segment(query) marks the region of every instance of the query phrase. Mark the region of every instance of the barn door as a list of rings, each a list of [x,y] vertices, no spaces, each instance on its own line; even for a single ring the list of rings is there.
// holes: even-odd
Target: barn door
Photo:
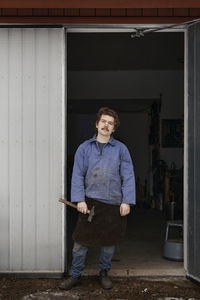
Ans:
[[[4,273],[26,273],[35,274],[48,273],[55,274],[64,272],[64,208],[59,204],[57,199],[63,195],[63,168],[64,160],[63,156],[64,132],[63,120],[64,112],[64,49],[64,28],[0,28],[0,156],[0,276]]]
[[[186,150],[187,162],[186,173],[187,191],[186,195],[187,199],[186,216],[187,225],[186,230],[186,250],[187,248],[186,265],[187,277],[200,282],[200,22],[192,25],[188,27],[187,52],[188,85],[188,108],[186,116],[187,120],[187,131]]]

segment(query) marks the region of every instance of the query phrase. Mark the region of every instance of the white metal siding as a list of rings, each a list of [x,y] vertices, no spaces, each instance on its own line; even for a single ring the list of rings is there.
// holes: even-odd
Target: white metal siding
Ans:
[[[63,271],[63,238],[62,234],[63,220],[62,206],[57,200],[62,194],[63,171],[62,150],[63,125],[62,120],[63,93],[64,37],[63,29],[43,29],[39,28],[9,29],[0,29],[0,268],[1,272],[12,271]]]

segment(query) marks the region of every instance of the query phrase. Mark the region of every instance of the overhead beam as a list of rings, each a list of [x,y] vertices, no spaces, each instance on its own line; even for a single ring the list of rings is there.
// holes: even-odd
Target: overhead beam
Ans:
[[[68,17],[0,17],[0,26],[7,26],[7,24],[19,25],[22,24],[30,25],[34,24],[41,25],[47,24],[51,25],[66,24],[180,24],[184,22],[190,21],[194,19],[194,17],[115,17],[117,18],[109,17],[105,18],[105,17]]]

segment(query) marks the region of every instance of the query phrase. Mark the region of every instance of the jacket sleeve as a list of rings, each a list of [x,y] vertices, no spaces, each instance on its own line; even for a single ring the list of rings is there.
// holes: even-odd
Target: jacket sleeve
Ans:
[[[76,152],[74,160],[74,164],[73,168],[71,184],[71,202],[78,202],[85,201],[85,193],[84,182],[85,178],[84,163],[84,150],[82,145],[80,145]]]
[[[122,203],[132,204],[132,205],[136,204],[136,197],[135,182],[135,178],[133,166],[131,156],[126,146],[125,149],[122,155],[120,169],[120,174],[122,182]]]

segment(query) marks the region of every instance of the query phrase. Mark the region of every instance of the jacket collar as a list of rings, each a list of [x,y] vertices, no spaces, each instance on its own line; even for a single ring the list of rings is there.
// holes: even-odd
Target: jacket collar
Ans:
[[[110,140],[107,142],[113,146],[116,144],[115,140],[111,134]],[[95,134],[89,141],[90,143],[95,142],[97,142],[96,138],[97,136],[97,134]]]

